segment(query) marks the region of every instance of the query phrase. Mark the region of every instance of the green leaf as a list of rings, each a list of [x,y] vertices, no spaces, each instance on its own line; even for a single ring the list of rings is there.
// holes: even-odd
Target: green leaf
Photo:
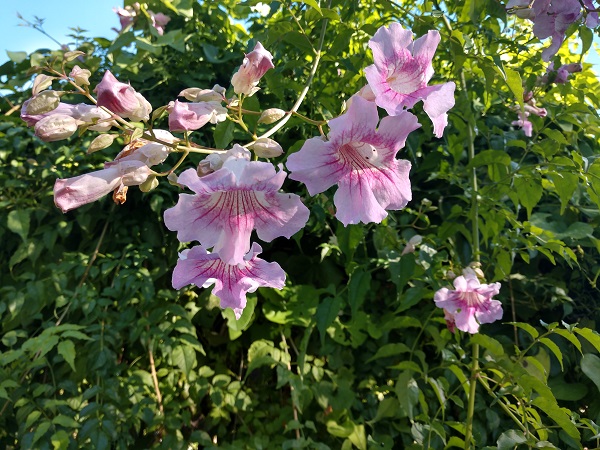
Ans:
[[[534,339],[535,339],[539,336],[539,332],[531,325],[526,323],[518,322],[508,322],[509,325],[512,325],[524,330],[525,331]]]
[[[471,336],[471,343],[473,344],[477,343],[482,347],[486,349],[496,356],[500,356],[504,355],[504,350],[501,344],[495,339],[485,335],[481,334],[476,334]]]
[[[593,31],[586,26],[583,25],[579,27],[579,36],[582,42],[581,55],[585,55],[591,47],[593,40]]]
[[[330,297],[324,299],[318,306],[315,319],[317,327],[319,331],[322,345],[323,345],[327,329],[333,322],[340,312],[342,302],[342,298],[337,296],[332,298]]]
[[[235,123],[229,120],[227,120],[216,125],[213,136],[215,141],[216,148],[221,149],[225,149],[234,138]]]
[[[6,53],[10,60],[18,64],[19,63],[23,62],[27,57],[27,53],[23,51],[19,51],[15,52],[6,50]]]
[[[600,352],[600,335],[592,330],[588,328],[574,328],[574,331],[585,338],[587,340],[595,347],[598,352]]]
[[[561,370],[564,370],[563,363],[563,357],[559,347],[551,340],[548,338],[542,338],[538,341],[546,346],[555,355],[559,362],[561,366]]]
[[[514,95],[515,99],[523,110],[524,105],[524,101],[523,96],[524,92],[523,83],[519,73],[516,71],[509,68],[505,68],[506,82],[508,86]]]
[[[497,442],[498,446],[498,450],[511,450],[520,444],[527,442],[527,439],[521,430],[508,430],[501,434]]]
[[[185,345],[181,345],[174,348],[172,354],[172,359],[174,364],[178,366],[188,379],[190,373],[197,364],[195,351],[192,347]]]
[[[532,209],[536,206],[542,197],[543,191],[541,183],[538,179],[521,177],[519,177],[514,179],[514,186],[520,202],[527,210],[528,218],[531,216]]]
[[[485,150],[476,154],[474,158],[470,161],[467,167],[469,169],[476,167],[489,165],[494,164],[500,164],[508,167],[511,163],[511,156],[504,151],[498,150]]]
[[[67,450],[69,443],[69,436],[66,431],[61,429],[54,433],[51,438],[51,442],[53,446],[53,450]]]
[[[549,174],[558,194],[561,202],[560,215],[564,213],[566,207],[571,200],[574,193],[577,188],[579,180],[578,176],[574,174],[563,171],[561,172],[554,172]]]
[[[541,395],[535,398],[532,403],[551,418],[555,422],[571,437],[579,441],[581,438],[580,433],[576,426],[572,423],[568,414],[565,410],[560,408],[554,400]]]
[[[27,238],[30,227],[30,210],[13,210],[8,214],[7,221],[7,225],[8,229],[17,234],[21,237],[24,242]]]
[[[304,3],[310,6],[316,10],[321,16],[322,14],[322,13],[321,9],[318,4],[317,1],[313,0],[305,0]]]
[[[371,283],[371,274],[359,268],[352,273],[348,287],[348,300],[353,317],[358,311],[364,301],[367,293],[370,289]]]
[[[584,373],[592,380],[597,387],[600,392],[600,358],[593,354],[584,354],[581,360],[581,368]]]
[[[402,343],[389,343],[380,347],[375,354],[375,355],[368,359],[367,363],[371,362],[374,360],[391,356],[394,356],[402,353],[406,353],[410,352],[410,348],[406,345]]]
[[[395,392],[400,403],[400,404],[410,419],[413,419],[415,415],[415,407],[418,403],[419,395],[419,388],[417,383],[412,376],[412,371],[402,371],[398,377],[395,387]]]
[[[80,424],[75,420],[71,417],[67,416],[63,414],[59,414],[61,415],[56,416],[52,421],[53,424],[60,425],[67,428],[79,428]]]
[[[566,339],[570,342],[581,352],[582,350],[581,343],[573,333],[567,330],[557,328],[552,331]]]
[[[399,403],[397,399],[393,397],[386,397],[379,403],[375,417],[367,423],[372,424],[377,422],[382,419],[396,416],[400,407]]]
[[[52,423],[48,420],[43,421],[45,422],[40,423],[34,433],[32,444],[36,443],[39,439],[43,437],[49,429]]]
[[[70,366],[75,373],[76,370],[74,363],[76,354],[75,347],[72,341],[68,340],[64,340],[59,343],[57,347],[58,352]]]
[[[543,131],[543,134],[547,136],[551,139],[558,143],[567,145],[569,143],[561,132],[555,129],[550,129],[548,128]]]

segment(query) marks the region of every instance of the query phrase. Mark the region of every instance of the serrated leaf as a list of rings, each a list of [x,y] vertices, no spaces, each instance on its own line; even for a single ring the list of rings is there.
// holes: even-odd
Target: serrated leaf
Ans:
[[[64,340],[59,343],[57,347],[58,352],[70,366],[75,373],[76,370],[74,363],[76,354],[75,347],[72,341],[68,340]]]

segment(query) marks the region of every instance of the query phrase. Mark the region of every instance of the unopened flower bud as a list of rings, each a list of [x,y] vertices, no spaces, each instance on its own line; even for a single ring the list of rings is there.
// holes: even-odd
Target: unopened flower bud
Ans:
[[[31,99],[27,105],[26,110],[26,115],[38,115],[50,112],[57,108],[59,105],[62,92],[58,91],[50,90],[48,91],[44,91],[38,94]]]
[[[219,93],[212,89],[188,88],[180,92],[179,97],[183,96],[188,100],[194,102],[201,102],[216,101],[218,102],[223,101],[223,95]]]
[[[258,157],[268,158],[272,158],[277,157],[283,154],[283,150],[279,143],[269,138],[260,138],[247,147],[251,148]]]
[[[238,70],[233,76],[231,82],[234,88],[235,94],[243,94],[250,96],[259,90],[258,86],[258,82],[268,70],[274,68],[272,61],[273,55],[265,49],[260,42],[257,42],[252,52],[248,53],[245,57],[242,64]]]
[[[78,86],[89,85],[89,77],[91,76],[91,72],[89,70],[80,68],[77,64],[72,70],[68,76],[73,79]]]
[[[285,111],[278,108],[271,108],[262,112],[262,113],[257,123],[271,124],[278,121],[286,115]]]
[[[404,255],[408,253],[412,253],[416,250],[416,246],[420,244],[421,243],[423,239],[421,235],[414,235],[408,242],[406,246],[400,255]]]
[[[118,81],[110,71],[107,71],[102,80],[94,90],[97,94],[97,105],[105,107],[114,113],[122,117],[137,121],[142,120],[148,120],[152,108],[149,102],[131,86]]]
[[[35,124],[35,135],[45,142],[51,142],[66,139],[73,135],[77,131],[78,125],[77,120],[70,116],[62,114],[54,114],[43,118]]]

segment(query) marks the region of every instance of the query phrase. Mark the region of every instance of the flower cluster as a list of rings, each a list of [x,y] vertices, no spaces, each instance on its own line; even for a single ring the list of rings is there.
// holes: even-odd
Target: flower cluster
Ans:
[[[583,22],[588,28],[595,28],[599,23],[599,16],[592,0],[509,0],[506,7],[509,12],[513,12],[519,17],[531,20],[534,24],[533,31],[535,36],[541,40],[551,37],[551,45],[542,51],[542,59],[547,62],[557,53],[565,40],[567,29],[574,23]]]
[[[113,8],[113,11],[118,15],[121,27],[120,30],[113,28],[116,32],[120,33],[125,31],[131,27],[135,21],[137,17],[145,13],[149,20],[150,25],[155,29],[157,34],[163,36],[166,25],[170,22],[171,18],[163,13],[155,13],[151,10],[146,10],[141,6],[139,2],[135,2],[133,5],[129,5],[122,8]]]
[[[412,32],[404,29],[397,23],[393,23],[388,27],[381,27],[369,42],[374,58],[374,64],[364,69],[368,85],[351,98],[346,114],[329,121],[330,131],[327,140],[317,137],[308,140],[299,151],[288,158],[287,167],[291,171],[290,178],[305,183],[310,194],[315,195],[334,185],[339,186],[334,198],[337,218],[345,225],[358,223],[381,222],[387,215],[386,210],[403,209],[412,198],[409,174],[411,166],[409,161],[396,159],[397,152],[404,146],[409,133],[420,127],[416,117],[406,110],[422,100],[424,110],[433,123],[435,137],[441,137],[448,122],[447,112],[454,104],[455,83],[451,82],[439,85],[427,86],[433,75],[432,60],[440,39],[438,31],[432,31],[413,42]],[[384,108],[389,115],[379,122],[377,106]]]
[[[69,75],[55,71],[56,77],[37,75],[33,98],[23,105],[22,117],[46,141],[65,139],[82,128],[108,133],[115,126],[126,131],[127,146],[112,160],[98,171],[55,181],[54,202],[64,213],[112,193],[115,203],[124,204],[129,186],[138,186],[145,192],[155,188],[161,175],[188,192],[180,194],[178,202],[164,213],[165,224],[183,244],[194,241],[199,244],[182,252],[173,273],[173,286],[177,289],[189,284],[206,287],[212,284],[223,308],[231,308],[239,319],[246,304],[246,294],[260,287],[283,288],[286,276],[280,265],[257,258],[263,249],[253,239],[253,230],[261,241],[269,242],[278,237],[289,238],[304,227],[310,213],[298,195],[280,192],[287,174],[281,165],[251,159],[251,150],[256,158],[273,158],[283,154],[283,148],[267,134],[259,137],[246,126],[243,119],[243,100],[259,91],[260,81],[267,71],[274,68],[273,55],[258,41],[231,78],[231,92],[217,84],[211,89],[188,87],[176,99],[154,111],[149,102],[129,84],[121,82],[108,70],[94,90],[88,89],[90,72],[76,66]],[[380,222],[387,216],[387,210],[403,209],[412,198],[409,175],[411,164],[406,160],[396,159],[409,134],[420,127],[416,116],[406,110],[422,100],[425,113],[431,118],[435,135],[440,138],[448,122],[446,113],[454,104],[454,82],[427,86],[433,75],[432,59],[440,39],[439,33],[433,31],[413,42],[412,33],[396,23],[379,29],[369,44],[374,54],[374,64],[366,69],[367,85],[350,99],[344,114],[329,121],[329,133],[326,138],[320,125],[321,136],[308,139],[299,151],[287,159],[291,179],[303,182],[312,196],[335,185],[339,186],[334,197],[337,218],[344,224]],[[235,144],[228,151],[200,146],[190,140],[190,132],[226,120],[233,120],[252,136],[253,141],[243,146]],[[62,103],[60,99],[66,92],[47,90],[55,79],[66,80],[96,105]],[[260,113],[258,124],[271,124],[290,117],[291,112],[269,107]],[[174,172],[190,153],[209,153],[196,168],[189,168],[178,175]],[[152,13],[136,5],[118,12],[126,29],[140,13]],[[163,163],[172,152],[183,153],[178,163],[168,172],[154,172],[152,167]],[[92,141],[89,152],[109,147],[117,134],[102,134]],[[153,128],[154,120],[168,114],[168,131]],[[380,120],[377,106],[384,108],[389,115]],[[160,16],[151,14],[159,32]],[[180,140],[170,133],[185,133]]]

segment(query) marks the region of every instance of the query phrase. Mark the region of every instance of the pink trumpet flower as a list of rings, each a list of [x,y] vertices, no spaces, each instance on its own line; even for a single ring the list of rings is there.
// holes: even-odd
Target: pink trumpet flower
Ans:
[[[394,116],[385,117],[376,129],[379,118],[376,104],[358,96],[354,96],[346,113],[330,121],[330,131],[327,142],[320,137],[315,137],[306,141],[300,151],[289,156],[287,162],[287,167],[291,171],[290,178],[304,183],[311,195],[315,195],[336,184],[339,186],[334,198],[334,203],[337,209],[336,216],[344,225],[358,223],[381,222],[387,215],[386,209],[393,210],[403,209],[412,197],[409,176],[411,165],[408,160],[398,160],[394,157],[404,145],[408,134],[419,127],[416,117],[409,112],[403,111]]]
[[[246,293],[255,291],[259,287],[267,287],[282,289],[285,282],[285,274],[281,267],[275,262],[270,263],[256,256],[262,252],[262,248],[257,243],[253,243],[252,247],[240,263],[230,265],[221,260],[218,253],[209,253],[201,246],[196,246],[183,252],[173,272],[172,282],[174,289],[180,289],[190,283],[205,288],[215,284],[212,293],[221,299],[221,309],[230,308],[234,311],[236,318],[240,318],[246,305]]]

